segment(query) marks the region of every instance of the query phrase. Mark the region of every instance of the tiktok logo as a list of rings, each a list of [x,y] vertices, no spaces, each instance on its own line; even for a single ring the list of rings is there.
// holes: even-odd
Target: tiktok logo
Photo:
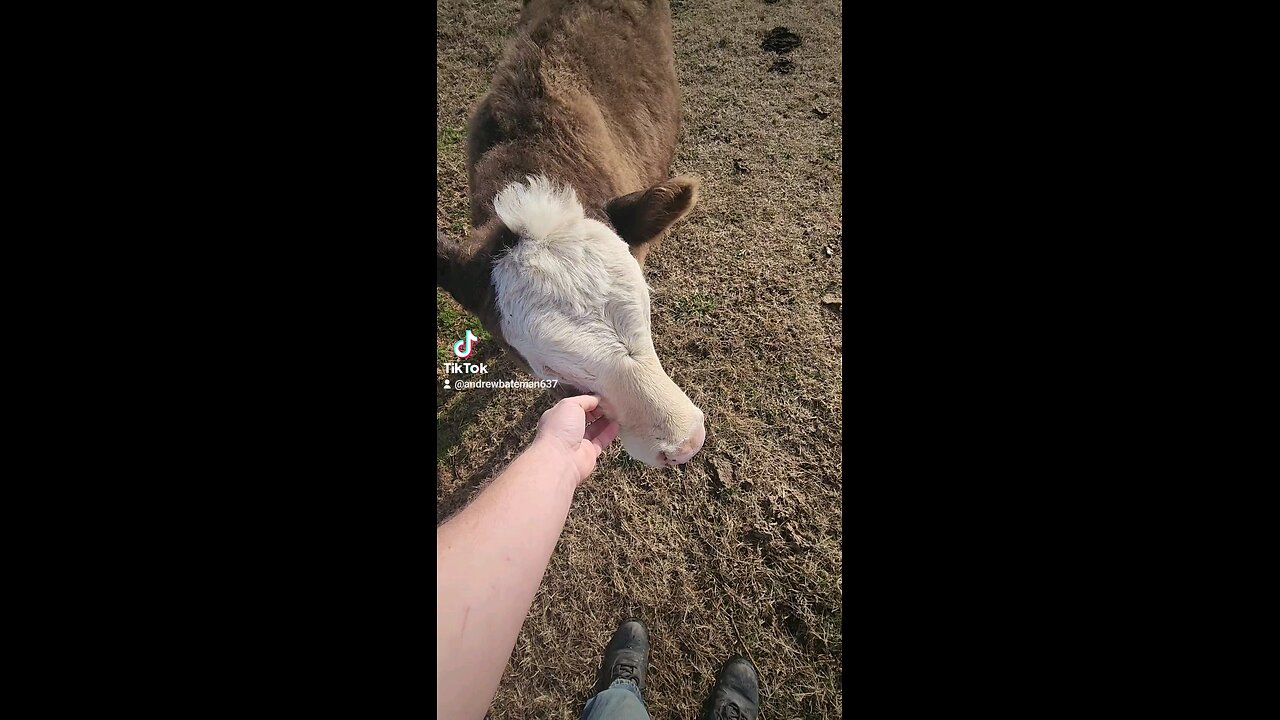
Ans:
[[[460,340],[454,343],[453,350],[456,356],[460,358],[465,358],[470,356],[472,352],[472,342],[477,338],[470,329],[467,329],[463,340]],[[463,347],[465,343],[465,350]]]

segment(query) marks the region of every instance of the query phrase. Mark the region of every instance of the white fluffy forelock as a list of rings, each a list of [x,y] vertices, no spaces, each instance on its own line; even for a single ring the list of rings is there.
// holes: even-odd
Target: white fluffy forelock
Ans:
[[[557,189],[546,176],[528,176],[527,184],[513,183],[498,193],[494,200],[494,208],[501,221],[511,230],[523,238],[539,242],[545,241],[561,231],[570,229],[584,220],[584,212],[574,189],[568,185]]]

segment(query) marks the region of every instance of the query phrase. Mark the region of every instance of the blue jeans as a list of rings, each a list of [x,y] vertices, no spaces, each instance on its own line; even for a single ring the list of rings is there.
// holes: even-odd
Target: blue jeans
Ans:
[[[630,680],[619,679],[612,682],[610,686],[590,699],[584,707],[580,720],[649,720],[650,717],[644,705],[638,686]]]

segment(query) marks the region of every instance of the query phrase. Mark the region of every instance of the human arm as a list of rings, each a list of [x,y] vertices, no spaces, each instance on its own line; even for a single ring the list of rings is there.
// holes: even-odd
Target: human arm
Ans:
[[[601,451],[618,436],[617,422],[598,417],[596,396],[581,396],[564,400],[543,414],[535,441],[466,508],[437,529],[437,718],[484,718],[567,517],[575,488],[590,474]],[[587,421],[600,419],[587,428]]]

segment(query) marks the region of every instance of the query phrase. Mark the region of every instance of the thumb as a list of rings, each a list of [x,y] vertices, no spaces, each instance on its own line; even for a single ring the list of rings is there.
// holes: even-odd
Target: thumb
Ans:
[[[584,413],[595,410],[599,403],[599,397],[595,395],[579,395],[562,400],[559,404],[566,405],[575,405],[580,406]]]

